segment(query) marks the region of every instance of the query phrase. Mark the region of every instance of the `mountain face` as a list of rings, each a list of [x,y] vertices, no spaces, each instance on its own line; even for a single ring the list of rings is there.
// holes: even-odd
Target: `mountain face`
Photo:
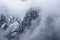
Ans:
[[[59,32],[60,28],[59,30],[60,26],[59,28],[60,24],[59,26],[60,21],[60,17],[54,14],[53,15],[49,15],[43,16],[45,15],[39,15],[40,13],[40,9],[38,8],[31,8],[28,10],[27,11],[22,21],[20,18],[20,17],[9,15],[7,14],[3,15],[5,14],[1,14],[0,20],[1,18],[0,23],[0,31],[1,37],[2,35],[4,39],[1,40],[7,39],[5,40],[59,40],[60,38],[59,39],[60,35],[59,36],[60,30]]]
[[[1,20],[0,20],[1,22],[0,23],[1,26],[0,26],[1,30],[3,30],[4,32],[6,32],[5,36],[8,40],[12,40],[12,39],[16,38],[17,35],[20,34],[20,35],[25,32],[25,30],[30,29],[31,28],[32,22],[33,20],[36,20],[38,18],[39,15],[39,9],[30,8],[26,13],[25,17],[23,18],[23,20],[20,22],[19,18],[10,15],[10,16],[4,15],[4,14],[1,14]],[[26,29],[26,28],[28,28]],[[16,33],[16,34],[15,33]],[[15,34],[15,35],[14,35]]]
[[[0,40],[60,40],[60,0],[0,0]]]

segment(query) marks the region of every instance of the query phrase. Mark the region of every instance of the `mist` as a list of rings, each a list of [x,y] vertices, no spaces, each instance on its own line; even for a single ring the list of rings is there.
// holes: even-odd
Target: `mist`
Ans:
[[[59,40],[60,34],[60,26],[59,28],[60,24],[59,26],[60,22],[60,0],[22,0],[24,1],[20,0],[0,0],[0,11],[1,9],[0,13],[4,12],[3,13],[3,14],[7,14],[20,17],[21,19],[21,20],[25,17],[27,10],[28,10],[33,7],[36,7],[40,9],[40,11],[39,15],[40,15],[37,19],[32,21],[32,25],[30,29],[26,30],[26,32],[21,34],[19,37],[19,40],[54,40],[52,36],[52,35],[56,33],[57,34],[53,37],[56,37],[57,40]],[[7,12],[6,13],[6,11],[7,11]],[[50,19],[50,20],[49,21],[49,19]]]

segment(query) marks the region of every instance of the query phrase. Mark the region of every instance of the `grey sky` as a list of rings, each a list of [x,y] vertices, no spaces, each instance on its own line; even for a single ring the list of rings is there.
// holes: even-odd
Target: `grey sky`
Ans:
[[[22,2],[21,0],[0,0],[0,4],[4,6],[8,9],[12,11],[10,11],[11,13],[9,14],[16,15],[20,14],[18,15],[23,18],[23,17],[25,13],[29,8],[33,6],[37,6],[41,8],[42,12],[40,13],[44,15],[54,13],[54,14],[58,14],[59,16],[60,12],[60,0],[26,0]],[[12,14],[12,13],[13,13],[14,14]]]

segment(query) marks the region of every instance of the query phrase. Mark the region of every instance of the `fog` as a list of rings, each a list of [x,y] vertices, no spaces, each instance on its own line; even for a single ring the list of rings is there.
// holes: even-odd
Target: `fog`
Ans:
[[[59,15],[60,10],[59,12],[60,8],[60,0],[24,0],[26,1],[18,0],[0,0],[0,4],[10,10],[11,10],[12,13],[17,15],[20,14],[19,16],[23,17],[23,16],[28,9],[33,6],[37,6],[41,8],[42,12],[43,13],[40,13],[45,15],[45,13],[54,13],[55,15],[55,13]],[[24,12],[22,12],[23,9]],[[17,14],[17,12],[18,12],[18,13]],[[11,14],[11,13],[10,12],[10,14]]]
[[[0,11],[1,9],[0,13],[4,12],[2,13],[7,14],[5,13],[6,11],[5,10],[9,11],[6,13],[14,16],[19,16],[22,20],[24,18],[28,9],[32,7],[36,7],[40,9],[40,11],[39,15],[41,15],[41,17],[40,16],[35,20],[32,21],[32,29],[27,30],[26,32],[21,35],[19,40],[53,40],[52,35],[52,34],[57,33],[56,36],[57,34],[56,38],[59,38],[56,40],[59,40],[60,35],[59,37],[60,31],[59,32],[60,28],[59,25],[60,27],[59,23],[60,25],[60,0],[0,0]],[[46,18],[49,18],[53,20],[50,24],[46,21],[48,20],[49,22],[50,20]],[[48,36],[50,39],[45,38]],[[50,27],[53,26],[53,27],[51,30]],[[40,19],[40,17],[41,18],[41,22]],[[32,31],[34,32],[31,32]],[[47,36],[46,37],[46,35],[47,35]],[[3,39],[2,38],[2,40],[3,40]]]

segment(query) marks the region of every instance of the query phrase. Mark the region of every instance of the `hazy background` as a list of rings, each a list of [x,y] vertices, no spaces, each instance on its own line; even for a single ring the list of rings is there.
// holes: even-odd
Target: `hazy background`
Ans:
[[[25,1],[19,0],[0,0],[0,11],[3,7],[4,8],[9,11],[8,13],[14,15],[18,15],[18,13],[20,17],[23,17],[26,11],[31,7],[36,6],[40,7],[42,11],[41,14],[45,15],[47,13],[51,14],[49,13],[59,14],[60,12],[60,0],[23,0]],[[3,8],[3,10],[4,10],[4,9]],[[14,14],[12,14],[12,13],[13,13]]]
[[[32,7],[39,7],[41,9],[40,15],[42,15],[41,19],[42,18],[41,25],[38,26],[36,29],[35,28],[33,33],[32,36],[30,36],[29,32],[25,33],[26,34],[25,36],[24,35],[22,37],[24,36],[25,37],[25,40],[27,39],[28,40],[28,39],[30,40],[31,38],[35,38],[37,34],[38,40],[40,36],[38,36],[40,34],[39,29],[41,29],[41,27],[45,27],[45,25],[44,24],[45,22],[44,21],[47,16],[50,16],[51,17],[51,16],[60,16],[60,0],[24,0],[22,1],[22,0],[0,0],[0,13],[4,13],[5,14],[7,13],[7,14],[14,15],[14,16],[19,16],[20,18],[23,19],[24,16],[24,17],[28,9]],[[60,24],[60,19],[57,20],[57,19],[56,20],[54,18],[55,22],[52,23],[56,23],[56,27],[57,29],[60,27],[57,28],[57,25],[60,26],[59,24]],[[27,36],[30,36],[30,37]],[[22,40],[23,40],[23,37]],[[35,40],[35,39],[32,39]],[[40,27],[40,26],[42,26]],[[3,38],[2,39],[3,40]],[[55,25],[55,24],[54,24]],[[2,34],[2,33],[1,33]],[[30,39],[29,38],[30,38]],[[37,40],[37,39],[36,40]]]

